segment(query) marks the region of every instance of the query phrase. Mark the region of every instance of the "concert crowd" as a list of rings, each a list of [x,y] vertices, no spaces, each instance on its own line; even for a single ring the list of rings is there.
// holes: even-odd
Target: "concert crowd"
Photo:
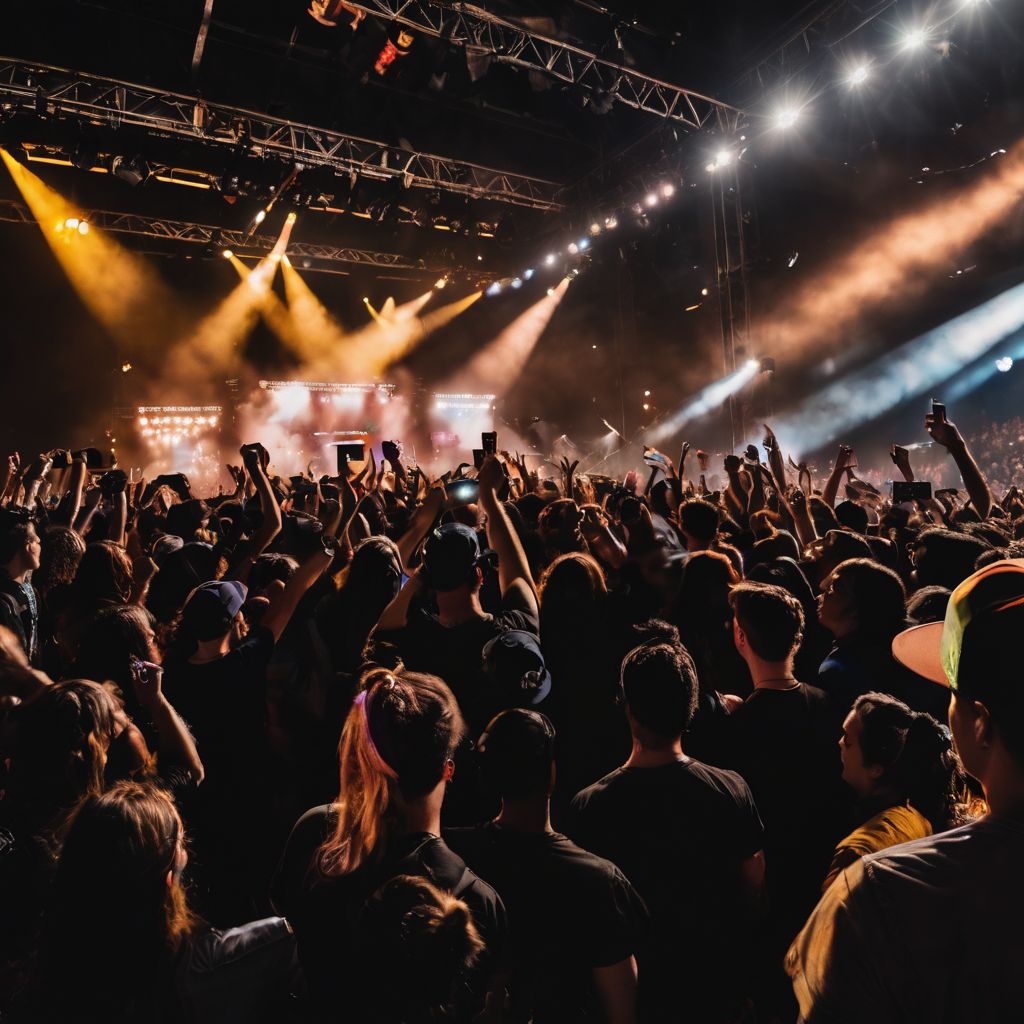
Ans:
[[[717,460],[685,444],[678,462],[650,448],[622,480],[580,473],[578,464],[497,450],[434,479],[386,440],[380,455],[321,477],[273,465],[261,443],[242,445],[232,493],[197,495],[180,472],[148,480],[98,466],[94,449],[8,457],[0,477],[0,1020],[14,1022],[595,1022],[997,1022],[1024,1019],[1019,967],[1024,961],[1024,690],[1018,649],[1024,630],[1024,503],[1013,423],[970,445],[942,412],[924,423],[956,487],[883,493],[844,445],[826,477],[789,458],[767,426],[762,446]],[[913,485],[917,452],[893,446],[894,475]]]

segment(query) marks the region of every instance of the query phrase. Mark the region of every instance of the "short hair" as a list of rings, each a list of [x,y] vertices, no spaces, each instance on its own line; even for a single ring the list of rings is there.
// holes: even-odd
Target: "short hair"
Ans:
[[[29,530],[33,524],[31,520],[26,517],[15,520],[13,515],[4,518],[11,520],[0,525],[0,565],[5,565],[13,560],[26,545]]]
[[[825,538],[828,543],[827,555],[831,561],[839,562],[851,559],[860,558],[867,559],[873,557],[871,549],[866,539],[842,529],[831,529],[826,533]]]
[[[697,673],[693,660],[682,645],[656,641],[639,646],[628,653],[622,663],[621,678],[623,700],[637,723],[656,735],[669,739],[681,736],[689,726],[696,711],[698,691]]]
[[[869,522],[868,511],[852,500],[845,500],[836,505],[834,510],[838,522],[847,529],[859,534],[866,534]]]
[[[933,585],[920,588],[910,597],[907,603],[907,617],[917,624],[924,624],[944,621],[946,610],[951,592],[948,588]]]
[[[718,531],[719,521],[719,512],[716,506],[705,500],[698,498],[694,498],[686,501],[678,508],[679,523],[682,530],[703,542],[710,542],[715,536]]]
[[[915,557],[914,562],[917,579],[920,585],[938,585],[953,589],[974,572],[977,559],[992,547],[988,542],[980,538],[942,528],[931,527],[923,530],[914,541]]]
[[[734,615],[744,633],[751,648],[758,657],[771,662],[783,661],[798,648],[802,640],[804,621],[803,609],[799,601],[782,587],[761,583],[743,582],[732,589],[729,598]]]
[[[834,571],[841,575],[844,587],[850,594],[854,606],[858,629],[866,634],[892,635],[906,627],[906,595],[903,582],[895,572],[870,559],[856,558],[842,562]]]
[[[537,711],[524,708],[511,708],[501,712],[490,721],[477,743],[477,750],[485,783],[491,792],[503,799],[520,799],[546,793],[550,782],[554,752],[555,730],[549,719]]]

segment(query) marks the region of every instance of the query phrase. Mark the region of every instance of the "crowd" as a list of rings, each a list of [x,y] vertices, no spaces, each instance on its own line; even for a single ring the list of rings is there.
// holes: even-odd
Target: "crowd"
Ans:
[[[180,473],[136,481],[117,469],[93,472],[89,450],[7,459],[0,506],[0,1018],[15,1022],[451,1021],[582,1022],[1003,1021],[1024,1019],[1015,970],[1023,962],[1024,702],[1016,631],[1024,625],[1024,496],[996,494],[954,423],[929,415],[925,427],[960,475],[962,492],[895,506],[860,476],[845,446],[825,480],[789,462],[769,428],[762,446],[724,459],[721,491],[708,491],[709,457],[684,448],[680,465],[652,449],[623,481],[584,475],[563,459],[560,479],[540,479],[528,456],[494,454],[433,481],[386,441],[383,462],[330,477],[278,476],[261,444],[243,445],[233,493],[198,497]],[[911,454],[893,447],[898,473],[913,480]]]

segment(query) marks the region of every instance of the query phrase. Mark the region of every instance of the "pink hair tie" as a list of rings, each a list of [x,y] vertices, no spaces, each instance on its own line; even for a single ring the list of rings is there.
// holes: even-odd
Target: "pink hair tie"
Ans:
[[[397,773],[382,757],[372,737],[368,715],[368,704],[369,690],[363,690],[357,696],[354,703],[360,707],[362,720],[367,747],[375,768],[387,777],[395,780],[399,779]]]

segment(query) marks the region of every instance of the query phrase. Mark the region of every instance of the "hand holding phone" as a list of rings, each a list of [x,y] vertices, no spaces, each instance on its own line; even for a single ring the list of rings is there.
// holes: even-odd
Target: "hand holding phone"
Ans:
[[[461,479],[447,486],[448,508],[456,508],[476,503],[479,497],[479,484],[477,480],[469,480]]]

